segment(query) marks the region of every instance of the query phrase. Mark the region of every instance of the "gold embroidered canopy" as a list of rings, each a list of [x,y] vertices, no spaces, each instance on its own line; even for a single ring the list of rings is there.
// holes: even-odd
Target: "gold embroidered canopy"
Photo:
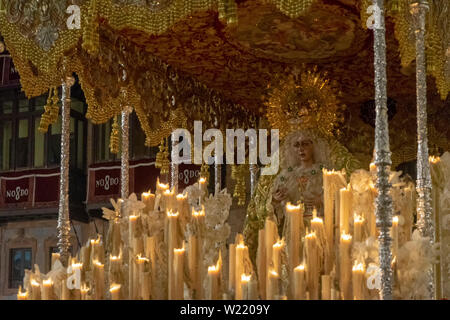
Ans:
[[[373,129],[361,119],[361,105],[374,98],[372,33],[366,26],[368,8],[372,1],[346,0],[70,0],[0,0],[0,31],[21,77],[22,88],[29,97],[44,94],[51,88],[59,86],[64,73],[77,72],[88,104],[87,117],[95,123],[102,123],[117,115],[127,103],[134,107],[147,137],[146,145],[156,145],[173,127],[190,125],[192,119],[202,119],[206,125],[228,127],[234,126],[245,127],[255,125],[258,116],[265,114],[267,89],[275,75],[287,77],[293,69],[315,66],[342,89],[340,99],[347,107],[341,136],[345,145],[364,162],[368,162],[373,141]],[[415,145],[415,114],[410,108],[415,104],[414,49],[413,31],[410,26],[409,1],[389,1],[387,25],[388,95],[396,101],[395,121],[391,122],[393,162],[398,163],[415,158]],[[449,67],[449,6],[446,0],[431,1],[427,25],[427,44],[429,80],[430,140],[438,147],[447,148],[450,131],[442,119],[448,118],[448,93],[450,86]],[[68,29],[67,21],[76,11],[67,9],[75,4],[80,10],[81,28]]]

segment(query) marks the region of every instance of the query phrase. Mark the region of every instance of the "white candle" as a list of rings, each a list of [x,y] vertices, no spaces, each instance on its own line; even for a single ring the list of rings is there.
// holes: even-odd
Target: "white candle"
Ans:
[[[85,283],[83,283],[80,289],[81,296],[81,300],[88,300],[87,295],[90,289],[89,288]]]
[[[43,280],[42,283],[41,292],[42,300],[53,300],[53,283],[51,279],[45,279],[47,280]]]
[[[41,300],[41,291],[40,284],[34,279],[32,279],[30,283],[31,283],[32,295],[32,300]]]
[[[112,301],[113,300],[120,300],[120,292],[121,286],[122,285],[113,283],[110,287],[109,291],[110,291]]]
[[[322,296],[322,300],[331,300],[331,279],[330,275],[322,275],[321,278],[322,282],[321,280],[322,287],[321,285],[322,291],[321,289]]]
[[[168,272],[169,298],[174,296],[175,292],[174,257],[174,249],[176,249],[178,245],[177,223],[178,221],[178,212],[167,211],[168,226],[168,230],[167,234],[168,238]]]
[[[243,242],[240,242],[236,247],[236,256],[235,260],[236,264],[235,271],[235,291],[236,289],[235,295],[235,299],[238,300],[242,300],[241,279],[242,278],[238,275],[242,275],[244,272],[244,255],[245,247],[246,247]]]
[[[172,298],[173,299],[179,300],[183,300],[184,298],[184,258],[185,250],[184,245],[183,243],[183,247],[178,249],[174,249],[174,271],[173,269],[174,275],[174,294]]]
[[[19,290],[17,296],[17,300],[28,300],[28,291],[22,292],[21,289],[22,289],[21,286],[19,286]]]
[[[258,235],[258,242],[257,255],[256,259],[258,276],[259,292],[261,299],[265,299],[266,295],[266,277],[267,271],[266,262],[266,258],[265,235],[265,229],[260,229]],[[233,271],[234,273],[234,268]]]
[[[353,237],[355,242],[359,242],[363,241],[362,234],[363,227],[364,221],[365,221],[363,217],[359,215],[355,215],[354,218],[354,232]]]
[[[293,279],[293,271],[295,267],[299,264],[300,260],[300,252],[302,251],[301,244],[301,233],[304,228],[303,223],[303,216],[304,206],[300,205],[295,206],[288,202],[286,206],[286,213],[289,220],[289,235],[287,239],[288,257],[288,267],[290,271],[290,279]]]
[[[208,284],[209,288],[208,293],[208,299],[211,300],[218,300],[220,296],[219,281],[219,266],[215,265],[213,266],[209,266],[208,269]]]
[[[304,300],[305,298],[305,265],[304,264],[297,266],[294,270],[294,286],[293,284],[294,290],[294,299],[299,300]]]
[[[155,194],[153,194],[150,192],[143,192],[141,196],[142,201],[145,205],[145,207],[144,212],[148,214],[154,210],[155,204]]]
[[[342,232],[348,233],[350,232],[349,227],[349,217],[350,217],[352,194],[350,188],[348,187],[349,188],[344,188],[340,189],[340,234],[344,233]]]
[[[284,246],[284,240],[280,239],[273,245],[272,257],[273,269],[277,274],[281,274],[281,253]]]
[[[317,237],[314,231],[313,233],[309,233],[305,236],[306,258],[307,274],[308,290],[312,300],[319,300],[319,288],[320,266],[320,255],[318,245]]]
[[[230,244],[229,247],[229,283],[228,288],[230,291],[234,291],[236,282],[235,278],[236,262],[236,244]]]
[[[399,237],[398,230],[399,216],[394,216],[392,220],[391,235],[393,243],[392,244],[392,253],[393,257],[396,257],[398,253],[398,235]]]
[[[353,294],[353,298],[356,300],[364,300],[363,288],[364,284],[365,269],[363,263],[357,263],[357,261],[355,261],[355,262],[352,269],[352,276]]]
[[[99,300],[103,299],[104,293],[104,287],[105,283],[104,276],[104,264],[100,263],[100,262],[96,260],[93,262],[94,268],[94,275],[95,293],[95,297],[98,301]]]
[[[269,270],[268,275],[269,273],[268,291],[267,298],[269,300],[274,300],[278,298],[279,294],[279,275],[272,269],[273,270]]]
[[[242,300],[249,300],[249,285],[251,277],[251,275],[242,274],[241,277],[241,286],[242,296]]]
[[[342,233],[340,241],[340,287],[342,295],[345,300],[352,300],[351,289],[350,282],[351,284],[351,250],[352,236],[348,234]]]

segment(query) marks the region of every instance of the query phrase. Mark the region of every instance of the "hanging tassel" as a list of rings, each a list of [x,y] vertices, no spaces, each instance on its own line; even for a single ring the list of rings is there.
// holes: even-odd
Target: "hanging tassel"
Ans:
[[[52,100],[53,88],[49,88],[49,93],[46,104],[44,107],[44,112],[41,117],[39,126],[38,131],[43,132],[41,133],[46,133],[48,130],[49,125],[52,123]]]
[[[117,116],[118,115],[114,116],[114,119],[112,127],[110,139],[110,143],[109,148],[110,146],[110,152],[114,154],[118,154],[119,153],[120,141],[119,133],[120,131],[120,127],[118,123]]]
[[[165,139],[165,145],[163,153],[161,169],[160,173],[164,175],[169,173],[170,165],[169,155],[168,148],[168,141],[169,140]]]
[[[50,114],[50,122],[51,124],[55,124],[57,122],[59,114],[59,107],[58,103],[59,101],[58,92],[56,88],[53,88],[53,95],[51,99]]]
[[[88,12],[86,21],[86,25],[84,29],[82,46],[90,55],[95,56],[97,55],[99,47],[99,28],[98,17],[97,0],[92,0]]]
[[[232,165],[232,167],[231,178],[236,181],[233,194],[233,197],[237,199],[238,201],[238,206],[244,206],[246,202],[246,187],[245,180],[248,169],[247,165],[243,164],[241,165]]]

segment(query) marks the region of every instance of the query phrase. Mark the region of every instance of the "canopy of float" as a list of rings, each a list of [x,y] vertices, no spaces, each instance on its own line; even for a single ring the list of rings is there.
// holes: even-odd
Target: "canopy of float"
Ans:
[[[342,92],[338,102],[347,105],[339,140],[366,164],[370,160],[374,137],[373,123],[374,113],[372,100],[374,96],[373,41],[372,31],[367,28],[369,0],[300,0],[295,2],[279,0],[72,0],[41,2],[0,0],[0,32],[19,72],[23,89],[29,97],[44,94],[52,87],[59,87],[64,74],[75,72],[78,76],[88,104],[87,116],[94,123],[102,123],[119,114],[125,105],[133,107],[147,136],[147,145],[156,145],[176,127],[189,127],[193,120],[202,120],[207,127],[254,127],[265,112],[264,100],[268,89],[276,80],[315,66]],[[415,131],[415,50],[408,1],[390,1],[387,11],[388,92],[392,120],[390,124],[392,159],[394,164],[414,159],[416,155]],[[442,1],[431,1],[427,26],[429,86],[429,138],[431,145],[447,150],[450,133],[446,120],[450,117],[448,94],[450,83],[445,50],[448,46],[449,30],[448,6]]]

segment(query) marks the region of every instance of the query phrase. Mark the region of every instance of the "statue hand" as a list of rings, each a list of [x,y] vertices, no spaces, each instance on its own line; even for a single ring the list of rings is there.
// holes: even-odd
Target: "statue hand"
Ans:
[[[275,190],[272,196],[273,199],[279,202],[287,198],[287,189],[285,188],[282,188]]]

